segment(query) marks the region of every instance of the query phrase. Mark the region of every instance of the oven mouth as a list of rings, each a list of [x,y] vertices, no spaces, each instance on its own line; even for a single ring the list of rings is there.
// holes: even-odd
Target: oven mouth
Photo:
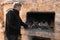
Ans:
[[[26,24],[27,24],[29,29],[35,29],[40,28],[46,30],[46,29],[49,30],[53,31],[54,30],[55,20],[55,12],[27,12],[26,19]]]

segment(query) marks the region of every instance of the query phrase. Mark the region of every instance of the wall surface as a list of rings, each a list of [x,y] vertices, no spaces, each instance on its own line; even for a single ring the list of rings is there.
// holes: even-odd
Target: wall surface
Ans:
[[[0,40],[4,40],[4,25],[3,27],[4,23],[4,16],[3,12],[3,8],[0,4]]]
[[[23,2],[22,7],[20,13],[21,19],[22,17],[23,22],[25,22],[26,18],[26,13],[30,11],[34,11],[45,12],[47,11],[50,12],[54,11],[55,13],[55,38],[56,40],[60,40],[60,0],[27,0],[23,1],[25,0],[21,1],[23,0],[17,0]],[[4,10],[0,9],[0,14],[3,10],[4,14],[4,21],[5,23],[5,16],[8,9],[13,7],[12,4],[13,3],[8,3],[3,5],[3,9]],[[3,18],[2,14],[3,16],[3,12],[1,15],[1,17],[2,15],[1,20],[3,20],[2,18]],[[4,0],[6,1],[8,0]],[[0,8],[1,8],[1,7],[0,6]]]

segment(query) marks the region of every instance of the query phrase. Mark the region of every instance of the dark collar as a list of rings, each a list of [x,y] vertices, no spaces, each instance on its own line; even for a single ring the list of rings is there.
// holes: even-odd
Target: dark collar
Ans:
[[[16,14],[19,15],[19,11],[15,9],[13,9]]]

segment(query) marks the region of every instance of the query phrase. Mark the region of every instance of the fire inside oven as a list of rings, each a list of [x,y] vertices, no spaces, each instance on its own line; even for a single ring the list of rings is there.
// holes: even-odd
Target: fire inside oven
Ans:
[[[26,19],[26,24],[28,24],[28,28],[32,29],[36,29],[39,28],[45,30],[50,30],[48,29],[53,30],[54,28],[54,26],[55,14],[54,12],[27,12]]]

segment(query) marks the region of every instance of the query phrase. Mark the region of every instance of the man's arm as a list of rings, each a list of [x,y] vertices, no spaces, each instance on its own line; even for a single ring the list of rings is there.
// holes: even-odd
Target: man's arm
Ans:
[[[25,29],[28,28],[28,25],[24,23],[21,19],[20,17],[20,22],[22,26],[24,26]]]

